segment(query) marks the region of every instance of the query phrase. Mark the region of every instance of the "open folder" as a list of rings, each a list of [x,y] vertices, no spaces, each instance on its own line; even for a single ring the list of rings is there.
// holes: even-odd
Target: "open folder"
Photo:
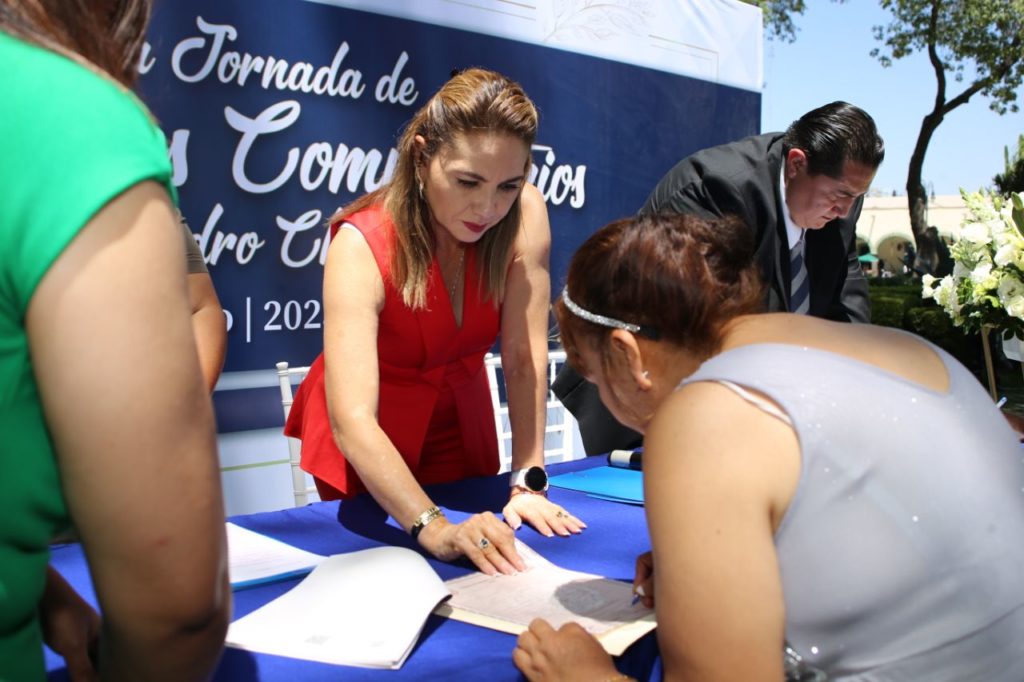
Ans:
[[[413,648],[432,609],[449,594],[441,580],[423,557],[411,549],[396,547],[380,547],[326,558],[292,590],[229,625],[226,642],[231,647],[287,657],[333,664],[375,668],[399,669]]]
[[[229,562],[229,575],[232,589],[237,590],[271,582],[275,582],[304,576],[327,557],[303,550],[270,537],[228,522],[226,528]]]
[[[518,540],[515,547],[529,568],[515,575],[488,576],[482,573],[474,573],[447,581],[445,585],[452,594],[451,599],[439,605],[434,613],[457,620],[513,634],[523,633],[534,618],[543,618],[556,628],[573,621],[595,636],[609,654],[620,655],[635,641],[656,627],[654,610],[633,603],[632,585],[592,574],[568,570],[552,564]]]

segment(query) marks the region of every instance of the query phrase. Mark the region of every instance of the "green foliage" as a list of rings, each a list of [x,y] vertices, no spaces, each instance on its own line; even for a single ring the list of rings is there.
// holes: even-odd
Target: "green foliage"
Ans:
[[[772,39],[777,39],[784,42],[795,42],[798,29],[794,21],[794,17],[803,14],[806,8],[806,0],[739,0],[743,2],[761,8],[763,16],[763,23],[767,31],[767,38]],[[842,4],[848,0],[831,0]]]
[[[963,364],[980,376],[982,369],[978,353],[979,338],[976,334],[966,334],[963,329],[955,327],[946,313],[932,301],[922,299],[920,285],[907,283],[899,278],[875,278],[868,281],[872,309],[871,320],[872,324],[903,329],[928,339],[954,356]]]
[[[881,296],[876,298],[872,297],[871,316],[871,320],[873,324],[890,327],[902,328],[904,313],[904,299],[892,296]]]
[[[977,368],[977,356],[974,345],[977,340],[975,336],[967,336],[962,330],[955,327],[947,315],[939,308],[932,306],[920,306],[909,309],[906,314],[904,328],[931,341],[959,359],[965,366]]]
[[[1017,144],[1017,149],[1012,159],[1011,159],[1008,147],[1004,147],[1004,161],[1005,167],[1004,172],[994,176],[993,182],[1000,193],[1005,196],[1015,193],[1024,192],[1024,135],[1020,135]]]
[[[769,38],[777,38],[785,42],[793,42],[796,37],[797,29],[793,21],[793,15],[802,15],[806,8],[804,0],[742,0],[743,2],[762,8],[763,20]]]
[[[973,75],[970,85],[958,96],[947,100],[941,91],[942,103],[936,107],[945,113],[965,102],[978,91],[991,99],[990,107],[999,114],[1018,110],[1016,92],[1024,76],[1024,0],[881,0],[881,6],[892,13],[894,19],[887,25],[874,27],[875,38],[884,44],[884,48],[875,48],[871,54],[879,59],[884,66],[918,51],[927,51],[940,79],[940,91],[945,89],[945,72],[951,73],[955,81],[964,81],[965,65]]]
[[[1016,92],[1024,77],[1024,0],[880,0],[881,7],[891,12],[892,19],[887,25],[874,27],[875,38],[883,44],[870,52],[885,66],[918,51],[926,53],[935,75],[936,91],[930,99],[933,107],[924,117],[908,166],[907,187],[911,226],[917,248],[917,260],[929,273],[938,267],[938,246],[927,230],[925,215],[926,194],[922,180],[922,171],[928,147],[935,132],[947,115],[979,93],[989,98],[989,107],[999,114],[1018,110]],[[966,83],[958,93],[949,93],[949,80]]]
[[[917,280],[909,276],[898,275],[896,276],[881,278],[874,278],[870,279],[870,287],[873,293],[876,288],[905,287],[911,288],[918,287]]]
[[[949,334],[954,328],[949,318],[939,308],[923,306],[909,309],[907,316],[907,325],[912,331],[928,338],[937,338]]]

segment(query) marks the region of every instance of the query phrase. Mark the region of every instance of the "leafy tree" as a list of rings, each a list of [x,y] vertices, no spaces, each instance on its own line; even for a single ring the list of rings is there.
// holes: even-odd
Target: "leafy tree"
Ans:
[[[785,42],[793,42],[796,37],[796,28],[791,16],[803,14],[806,8],[804,0],[741,0],[747,4],[754,5],[762,9],[764,24],[768,31],[769,38],[777,38]]]
[[[912,229],[917,247],[917,267],[930,272],[937,266],[938,256],[936,239],[927,234],[925,215],[927,196],[921,177],[926,151],[934,133],[946,115],[978,94],[990,98],[990,108],[998,114],[1017,110],[1016,92],[1024,76],[1024,0],[880,0],[882,7],[891,11],[893,18],[888,25],[874,27],[875,38],[885,44],[871,52],[884,66],[918,51],[926,51],[934,72],[937,86],[932,110],[924,117],[909,165],[906,188]],[[948,90],[950,77],[964,88],[953,96]]]
[[[1000,193],[1005,196],[1017,192],[1024,192],[1024,135],[1020,135],[1018,139],[1018,146],[1015,156],[1011,159],[1008,147],[1004,147],[1004,157],[1005,171],[994,176],[993,182]]]

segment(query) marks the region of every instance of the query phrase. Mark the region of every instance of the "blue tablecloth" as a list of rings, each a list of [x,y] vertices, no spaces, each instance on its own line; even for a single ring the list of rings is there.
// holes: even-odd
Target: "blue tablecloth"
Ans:
[[[523,679],[510,658],[516,642],[514,636],[431,615],[413,652],[399,671],[332,666],[227,648],[213,679],[225,682],[260,681],[371,680],[450,680],[491,682]],[[650,549],[643,508],[597,499],[580,492],[551,488],[549,497],[583,519],[589,526],[580,536],[547,538],[525,525],[516,535],[556,565],[631,582],[636,555]],[[300,508],[230,518],[231,522],[323,556],[387,545],[419,548],[368,495],[345,502],[316,503]],[[454,522],[485,509],[500,513],[508,494],[508,475],[427,487],[431,497]],[[67,545],[54,548],[52,563],[92,604],[96,601],[80,545]],[[636,643],[618,659],[619,669],[642,680],[649,679],[655,671],[656,643],[653,632]],[[234,620],[245,615],[297,585],[298,579],[237,591],[234,595]],[[469,564],[440,562],[427,557],[443,581],[473,571]],[[605,465],[603,456],[548,467],[552,475]],[[62,659],[49,651],[45,652],[49,680],[68,680]]]

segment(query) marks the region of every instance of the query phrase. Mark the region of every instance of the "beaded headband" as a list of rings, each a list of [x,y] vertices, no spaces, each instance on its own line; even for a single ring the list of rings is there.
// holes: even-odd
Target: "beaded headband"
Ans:
[[[650,326],[634,324],[588,311],[581,307],[571,299],[566,285],[561,296],[564,304],[574,315],[582,319],[601,326],[618,329],[641,335],[656,341],[660,336],[658,330]]]

